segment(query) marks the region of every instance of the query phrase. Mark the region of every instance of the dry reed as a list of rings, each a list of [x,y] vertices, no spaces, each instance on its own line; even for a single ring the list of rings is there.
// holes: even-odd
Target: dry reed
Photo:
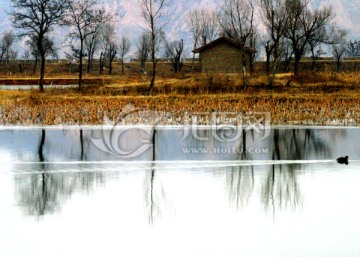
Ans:
[[[257,75],[247,78],[247,88],[243,87],[241,75],[231,74],[214,74],[210,85],[208,76],[200,74],[192,75],[181,74],[174,77],[163,77],[159,79],[152,97],[147,96],[147,85],[148,77],[138,75],[119,77],[102,77],[103,85],[86,88],[81,92],[71,89],[57,89],[49,90],[42,94],[35,91],[0,91],[0,124],[7,125],[46,125],[103,124],[106,117],[113,121],[117,121],[129,104],[142,111],[158,111],[169,114],[172,118],[163,119],[160,124],[169,125],[185,124],[184,116],[199,113],[226,112],[240,113],[259,112],[271,112],[271,124],[325,125],[353,125],[358,126],[360,122],[360,73],[335,73],[325,72],[317,75],[309,73],[295,77],[290,74],[277,76],[274,89],[267,86],[267,77],[263,75]],[[142,123],[142,119],[138,117],[128,123]]]

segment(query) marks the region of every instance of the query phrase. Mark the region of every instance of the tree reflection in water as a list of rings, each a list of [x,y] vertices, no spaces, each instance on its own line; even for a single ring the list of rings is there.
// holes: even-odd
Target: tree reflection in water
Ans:
[[[253,154],[248,152],[249,148],[259,146],[268,148],[268,154],[261,160],[272,160],[277,162],[273,165],[260,167],[265,173],[265,177],[257,175],[257,167],[252,165],[242,165],[226,168],[226,188],[230,204],[236,208],[246,206],[254,194],[255,186],[260,185],[260,201],[264,210],[275,213],[277,210],[290,209],[294,210],[302,205],[302,194],[298,179],[298,171],[304,170],[304,165],[297,163],[280,163],[284,160],[307,160],[311,158],[326,158],[331,157],[330,141],[322,139],[316,129],[273,129],[268,138],[263,141],[255,143],[257,139],[252,130],[248,131],[244,130],[241,138],[236,144],[239,150],[238,155],[230,158],[237,160],[258,160]],[[39,139],[36,152],[39,163],[37,167],[32,166],[29,174],[15,175],[16,180],[17,202],[27,214],[35,216],[43,216],[60,210],[62,205],[74,192],[79,191],[89,193],[96,185],[104,183],[106,174],[102,172],[63,172],[53,172],[54,164],[48,163],[51,147],[45,130],[42,129]],[[161,209],[166,201],[161,174],[158,170],[156,160],[161,159],[160,152],[157,157],[157,145],[162,132],[154,127],[152,134],[153,153],[150,171],[145,173],[144,190],[145,207],[148,219],[151,224],[161,215]],[[76,159],[80,161],[99,157],[91,154],[90,133],[86,133],[81,129],[75,138],[78,143],[67,150],[71,160]],[[218,147],[217,142],[209,141],[208,144],[194,140],[193,144],[197,147]],[[331,143],[343,136],[332,131],[331,136],[335,135]],[[205,129],[200,135],[206,137],[209,132]],[[75,170],[84,170],[75,165]],[[177,153],[169,151],[169,155]],[[219,170],[215,168],[214,173]]]
[[[238,208],[243,207],[247,205],[252,194],[254,189],[254,166],[239,166],[237,167],[231,167],[227,169],[226,176],[227,189],[229,197],[230,205],[238,209]]]
[[[296,167],[299,165],[287,164],[289,165],[271,165],[271,171],[268,171],[264,184],[262,185],[261,198],[261,202],[263,205],[265,211],[272,211],[274,215],[277,210],[296,210],[297,208],[302,206],[302,196],[300,188],[297,179]]]
[[[302,206],[302,196],[297,176],[297,171],[301,171],[305,168],[303,164],[297,164],[292,163],[288,164],[276,164],[272,165],[267,173],[265,181],[262,186],[261,195],[261,202],[265,210],[268,211],[272,210],[273,214],[278,210],[290,209],[293,210],[301,206]],[[283,130],[279,129],[274,129],[272,133],[273,138],[272,143],[272,149],[271,156],[273,161],[290,160],[307,160],[307,156],[329,156],[330,152],[330,147],[323,140],[316,136],[315,131],[310,129],[287,129]]]
[[[248,204],[249,199],[253,193],[255,181],[254,176],[254,166],[243,166],[231,167],[226,174],[226,181],[230,204],[236,208],[242,207]],[[239,160],[248,160],[248,158],[252,158],[247,154],[247,138],[248,134],[246,130],[243,130],[241,143],[239,147],[238,156]],[[252,129],[250,132],[251,139],[254,140],[254,131]]]
[[[157,218],[161,217],[161,205],[165,200],[165,193],[159,177],[158,176],[156,170],[156,162],[157,158],[156,153],[157,131],[155,126],[152,133],[152,156],[151,171],[146,173],[144,185],[145,191],[145,207],[148,214],[148,220],[149,224],[153,224]]]
[[[302,206],[302,196],[300,186],[298,182],[298,172],[304,170],[304,164],[294,163],[282,164],[281,161],[286,160],[307,160],[315,156],[319,158],[327,158],[331,157],[331,150],[328,142],[319,137],[315,130],[311,129],[273,129],[265,142],[261,143],[263,146],[269,148],[267,160],[280,161],[274,165],[262,166],[266,171],[265,180],[261,182],[261,187],[260,200],[265,211],[271,211],[274,213],[278,210],[282,210],[287,209],[294,210]],[[230,167],[226,169],[226,185],[230,203],[237,208],[247,205],[255,187],[255,179],[254,172],[255,166],[251,165],[240,165],[236,167]],[[253,159],[253,155],[247,150],[254,146],[256,141],[253,129],[249,131],[243,130],[242,137],[239,147],[240,151],[237,160],[248,161]],[[336,135],[341,137],[343,135]]]
[[[40,163],[34,166],[31,173],[27,174],[16,175],[15,179],[17,203],[24,211],[28,215],[39,217],[57,212],[61,209],[61,205],[76,191],[80,190],[89,193],[94,186],[104,183],[105,178],[103,173],[85,172],[84,171],[72,173],[52,173],[50,164],[46,164],[46,156],[45,152],[46,148],[46,130],[42,128],[40,142],[38,148],[38,156]],[[82,150],[84,140],[81,132],[80,142]],[[81,153],[81,159],[84,157]]]
[[[84,143],[83,134],[83,130],[81,127],[80,132],[80,147],[81,145],[80,160],[83,161],[84,159]]]

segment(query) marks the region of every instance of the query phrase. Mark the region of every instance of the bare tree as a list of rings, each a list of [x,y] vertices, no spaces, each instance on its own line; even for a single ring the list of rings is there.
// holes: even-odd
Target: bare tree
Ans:
[[[253,40],[255,32],[255,21],[254,17],[256,0],[224,0],[224,3],[219,14],[219,23],[222,34],[237,41],[243,48],[249,42],[250,48],[254,48],[254,44]],[[242,68],[244,87],[246,87],[245,70],[246,68],[245,55],[243,51],[242,58]],[[250,75],[253,71],[253,57],[254,53],[251,53],[250,64]]]
[[[360,56],[360,41],[352,41],[350,40],[346,47],[346,53],[348,57],[355,58],[359,58]]]
[[[292,48],[292,44],[290,40],[286,38],[282,41],[281,45],[282,47],[282,57],[283,61],[284,69],[286,72],[289,72],[290,68],[290,63],[293,57],[294,52]]]
[[[255,4],[254,0],[224,0],[224,3],[221,9],[219,16],[219,23],[223,34],[239,42],[240,44],[245,45],[250,38],[251,34],[253,34],[255,29],[254,18]]]
[[[84,45],[87,55],[87,73],[90,73],[92,69],[94,57],[95,53],[99,50],[100,42],[100,34],[101,33],[98,32],[94,33],[85,38]]]
[[[337,65],[337,71],[340,71],[341,67],[341,62],[345,56],[347,51],[347,41],[346,37],[347,35],[347,31],[343,30],[338,30],[333,36],[338,39],[336,43],[334,44],[332,44],[332,50],[333,56],[336,61]]]
[[[36,36],[32,35],[27,39],[26,43],[28,50],[29,55],[34,59],[33,73],[34,75],[37,69],[39,59],[41,59],[40,51],[37,46],[36,41],[37,43],[37,39]],[[43,40],[44,50],[45,48],[45,54],[44,52],[45,57],[51,56],[54,58],[58,58],[58,54],[57,52],[58,50],[55,45],[54,39],[46,37]]]
[[[158,46],[160,41],[162,31],[167,22],[166,15],[167,7],[168,3],[172,0],[139,0],[142,16],[146,23],[147,29],[151,36],[151,46],[150,53],[152,65],[152,73],[150,85],[150,95],[152,91],[155,83],[156,70],[157,64],[157,60],[156,58],[158,50]]]
[[[341,62],[346,53],[346,49],[345,44],[343,44],[339,43],[339,44],[332,45],[332,50],[333,56],[336,61],[337,67],[337,71],[340,71],[341,67]]]
[[[81,55],[83,56],[81,57],[86,57],[86,55],[85,53],[80,51],[80,48],[76,41],[75,43],[74,40],[71,40],[69,45],[70,51],[65,52],[66,58],[72,62],[74,63],[78,63],[80,59]]]
[[[109,69],[109,74],[111,74],[112,73],[113,61],[116,56],[118,48],[117,44],[116,43],[116,36],[115,29],[114,25],[113,25],[109,23],[105,23],[101,28],[100,35],[101,33],[101,39],[103,47],[104,59],[108,59]]]
[[[331,28],[327,29],[324,25],[314,36],[309,39],[308,43],[308,47],[311,53],[312,61],[312,70],[315,70],[315,65],[316,61],[321,55],[326,54],[322,49],[321,46],[323,43],[328,44],[335,44],[340,40],[338,32],[340,32],[343,30],[336,30],[335,28]],[[305,47],[305,51],[307,50]]]
[[[287,12],[289,16],[288,25],[288,29],[286,33],[286,36],[291,42],[294,53],[295,60],[294,61],[294,75],[298,74],[298,70],[299,64],[305,52],[310,40],[322,41],[321,37],[325,27],[330,24],[333,18],[332,9],[329,7],[325,7],[314,11],[310,10],[309,5],[309,0],[293,0],[291,1],[287,1],[286,4]]]
[[[201,35],[203,34],[203,24],[201,14],[201,9],[190,9],[186,15],[186,24],[187,28],[190,32],[192,36],[193,40],[193,47],[194,49],[198,47],[201,39]]]
[[[261,8],[261,17],[264,24],[266,28],[268,40],[265,46],[266,56],[266,70],[267,74],[270,74],[270,59],[273,55],[274,64],[279,63],[278,61],[281,56],[281,43],[287,29],[288,17],[285,4],[285,0],[261,0],[260,4]],[[277,70],[276,64],[274,65],[273,70]]]
[[[46,54],[46,46],[44,43],[45,38],[49,35],[55,26],[58,25],[68,7],[68,0],[11,0],[13,10],[11,13],[12,21],[15,28],[21,30],[20,36],[31,36],[35,37],[37,41],[36,44],[39,50],[41,61],[41,65],[39,85],[40,91],[44,91],[44,82]]]
[[[70,33],[70,37],[79,41],[79,74],[78,89],[80,90],[82,85],[83,67],[83,57],[86,56],[84,44],[86,38],[96,33],[99,29],[101,25],[110,20],[113,16],[106,14],[104,9],[99,7],[97,0],[72,0],[67,13],[65,17],[65,23],[73,29]]]
[[[218,33],[218,26],[219,28],[217,15],[214,11],[203,9],[195,9],[189,11],[186,16],[186,24],[189,31],[191,32],[193,40],[193,47],[194,49],[198,47],[207,40],[211,41],[215,39]],[[193,54],[192,69],[193,69],[195,58],[195,53]]]
[[[34,43],[37,40],[33,38],[31,38],[26,41],[27,49],[27,51],[28,55],[34,59],[34,63],[33,70],[32,74],[34,75],[36,72],[38,66],[38,62],[41,57],[40,56],[39,50]]]
[[[184,44],[183,40],[176,40],[178,41],[173,41],[169,43],[167,41],[166,46],[165,54],[167,58],[169,58],[172,64],[174,73],[180,72],[183,66],[184,57],[183,54],[184,48]]]
[[[126,56],[129,52],[131,47],[131,44],[129,39],[123,35],[120,42],[118,47],[119,51],[119,56],[121,60],[122,69],[122,73],[123,75],[125,71],[124,62]]]
[[[315,64],[316,60],[319,56],[318,55],[318,51],[317,53],[316,49],[319,45],[320,47],[321,41],[316,40],[312,39],[310,39],[308,43],[308,47],[311,54],[312,61],[312,65],[311,68],[314,72],[315,68]],[[306,52],[306,47],[305,50]]]
[[[0,40],[0,62],[2,62],[4,60],[9,61],[15,51],[12,48],[12,46],[15,40],[15,36],[11,30],[6,32],[5,32]]]
[[[192,10],[190,9],[186,16],[186,23],[187,27],[191,33],[193,40],[193,49],[196,49],[199,45],[203,31],[203,24],[201,14],[201,10],[199,9]],[[195,57],[196,53],[193,53],[192,64],[192,71],[194,67]]]
[[[16,60],[18,58],[19,52],[15,50],[11,49],[10,53],[9,54],[9,59],[12,60]]]
[[[99,59],[99,73],[102,74],[104,70],[106,58],[105,53],[104,51],[101,51]]]
[[[219,27],[218,15],[215,11],[211,10],[202,9],[200,15],[201,22],[203,23],[202,26],[203,29],[202,34],[202,38],[209,42],[215,40],[218,35]],[[207,42],[202,42],[205,43]]]
[[[112,74],[113,66],[113,62],[117,54],[117,49],[118,47],[116,43],[115,42],[111,42],[109,46],[108,54],[109,62],[109,74]]]
[[[146,72],[145,71],[145,65],[149,58],[151,49],[151,35],[147,32],[143,32],[139,39],[139,41],[137,47],[137,55],[140,62],[141,70],[142,73]]]

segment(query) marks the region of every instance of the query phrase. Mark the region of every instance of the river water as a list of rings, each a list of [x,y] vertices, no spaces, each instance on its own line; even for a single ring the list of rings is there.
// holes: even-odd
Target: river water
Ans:
[[[215,256],[360,256],[360,143],[360,128],[273,127],[265,131],[249,130],[226,130],[205,128],[189,129],[182,127],[123,127],[117,128],[83,127],[12,128],[2,127],[0,134],[0,256],[34,256],[38,257],[93,256]],[[336,157],[349,155],[349,165],[336,163]]]

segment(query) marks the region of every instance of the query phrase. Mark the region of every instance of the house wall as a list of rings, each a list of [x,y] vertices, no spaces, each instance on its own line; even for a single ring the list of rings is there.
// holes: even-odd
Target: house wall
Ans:
[[[228,43],[224,42],[214,46],[205,50],[200,53],[200,61],[202,69],[202,72],[237,73],[242,72],[242,53],[244,52]],[[244,55],[246,59],[246,72],[249,72],[250,64],[250,54],[245,51]]]

